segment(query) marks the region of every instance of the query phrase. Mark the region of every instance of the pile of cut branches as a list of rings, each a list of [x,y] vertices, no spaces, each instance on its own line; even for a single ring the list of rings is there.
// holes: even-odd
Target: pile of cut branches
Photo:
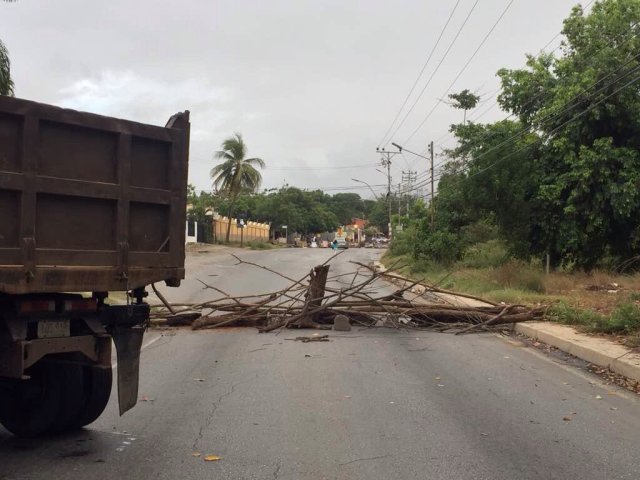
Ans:
[[[538,319],[544,316],[545,307],[533,308],[522,305],[510,305],[498,304],[476,297],[440,289],[423,281],[410,281],[392,273],[378,271],[371,266],[357,262],[349,262],[357,266],[354,272],[329,276],[330,266],[328,261],[311,269],[310,273],[299,279],[294,279],[261,265],[243,260],[234,255],[238,263],[266,270],[290,282],[287,287],[273,292],[243,296],[234,296],[217,287],[201,281],[203,288],[216,291],[223,296],[213,300],[191,305],[171,305],[159,294],[166,307],[154,310],[153,317],[169,319],[169,324],[190,324],[193,329],[205,329],[226,326],[254,326],[262,333],[282,328],[302,328],[331,329],[336,316],[345,315],[350,323],[370,327],[380,326],[448,331],[459,333],[487,330],[519,322]],[[391,282],[397,286],[390,292]],[[416,296],[415,290],[422,292]],[[179,306],[186,308],[178,311]]]

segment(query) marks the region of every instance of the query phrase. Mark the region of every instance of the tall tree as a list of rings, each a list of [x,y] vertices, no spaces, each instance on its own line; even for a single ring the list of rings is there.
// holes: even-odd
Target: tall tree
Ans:
[[[588,15],[578,5],[564,23],[563,57],[555,58],[549,56],[529,57],[526,69],[499,71],[503,87],[499,102],[506,109],[519,116],[523,124],[540,135],[543,142],[539,154],[541,167],[535,196],[537,221],[533,228],[533,249],[549,252],[553,258],[591,269],[606,256],[621,259],[640,253],[640,198],[637,187],[640,177],[640,89],[638,79],[640,40],[640,2],[636,0],[604,0],[596,2]]]
[[[7,49],[3,42],[0,39],[0,95],[14,96],[14,84],[10,74],[10,63],[9,54]]]
[[[228,214],[229,222],[225,242],[229,242],[231,223],[231,217],[236,200],[241,192],[253,193],[259,188],[263,178],[256,167],[265,168],[265,162],[259,158],[246,158],[247,148],[240,133],[236,133],[231,137],[225,139],[221,145],[222,149],[215,153],[214,158],[223,161],[211,169],[210,175],[213,181],[214,188],[226,195],[229,200]]]

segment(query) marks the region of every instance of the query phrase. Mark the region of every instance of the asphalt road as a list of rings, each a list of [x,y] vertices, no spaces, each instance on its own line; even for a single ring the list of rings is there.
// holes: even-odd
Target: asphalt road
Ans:
[[[0,429],[0,479],[318,479],[640,479],[640,404],[637,397],[605,384],[576,365],[525,346],[517,340],[485,334],[461,336],[386,329],[360,330],[331,335],[331,342],[306,344],[286,340],[296,333],[258,334],[254,329],[234,329],[194,332],[180,330],[148,333],[143,354],[139,405],[120,419],[114,399],[100,420],[80,432],[57,438],[19,441]],[[165,290],[172,300],[188,302],[216,296],[212,290],[203,290],[197,278],[235,294],[272,290],[287,282],[253,266],[236,266],[229,255],[212,253],[189,256],[189,277],[182,289]],[[241,253],[243,257],[299,277],[329,256],[329,251],[307,249]],[[378,253],[370,250],[350,250],[336,259],[335,271],[350,271],[349,259],[369,260]],[[205,462],[203,456],[211,454],[223,457],[217,462]]]

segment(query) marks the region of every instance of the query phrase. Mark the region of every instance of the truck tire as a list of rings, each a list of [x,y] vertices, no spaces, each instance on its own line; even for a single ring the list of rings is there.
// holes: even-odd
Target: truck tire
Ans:
[[[107,369],[93,366],[88,366],[83,368],[84,383],[83,403],[72,422],[72,428],[76,429],[81,428],[95,421],[101,415],[109,401],[112,385],[112,368]]]
[[[4,396],[0,410],[0,422],[5,428],[18,437],[34,437],[49,433],[58,432],[66,429],[74,407],[78,405],[73,397],[82,386],[81,366],[41,361],[33,367],[30,373],[31,380],[17,382]]]
[[[56,367],[63,386],[62,397],[62,402],[58,409],[57,417],[49,429],[49,433],[62,433],[74,429],[74,422],[78,411],[82,408],[83,404],[84,379],[82,366],[75,364],[58,364]]]

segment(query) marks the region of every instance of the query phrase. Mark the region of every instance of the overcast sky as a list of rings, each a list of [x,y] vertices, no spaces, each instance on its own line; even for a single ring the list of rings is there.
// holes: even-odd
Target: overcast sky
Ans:
[[[457,1],[453,0],[211,0],[207,1],[111,0],[19,0],[13,3],[0,2],[0,35],[10,52],[16,96],[67,107],[161,125],[176,111],[192,111],[190,181],[199,189],[211,189],[208,172],[215,163],[212,155],[226,136],[241,131],[251,154],[265,159],[264,188],[280,187],[285,183],[304,188],[319,187],[333,193],[344,187],[370,197],[369,189],[350,180],[356,178],[369,183],[380,193],[387,179],[375,169],[380,157],[374,152],[418,75]],[[526,53],[536,53],[558,33],[576,0],[515,0],[451,91],[468,88],[485,97],[475,116],[491,108],[494,99],[488,99],[499,87],[494,73],[501,67],[516,68],[524,65]],[[405,146],[423,153],[429,140],[437,140],[437,153],[451,123],[462,121],[462,113],[438,102],[511,0],[479,0],[463,29],[417,105],[391,140],[402,144],[437,104],[431,116]],[[477,0],[461,0],[410,102],[410,106],[431,75]],[[393,183],[399,182],[402,170],[426,171],[426,161],[407,153],[393,157]],[[506,116],[494,107],[481,120],[491,120]],[[561,41],[558,37],[546,50],[552,50]]]

